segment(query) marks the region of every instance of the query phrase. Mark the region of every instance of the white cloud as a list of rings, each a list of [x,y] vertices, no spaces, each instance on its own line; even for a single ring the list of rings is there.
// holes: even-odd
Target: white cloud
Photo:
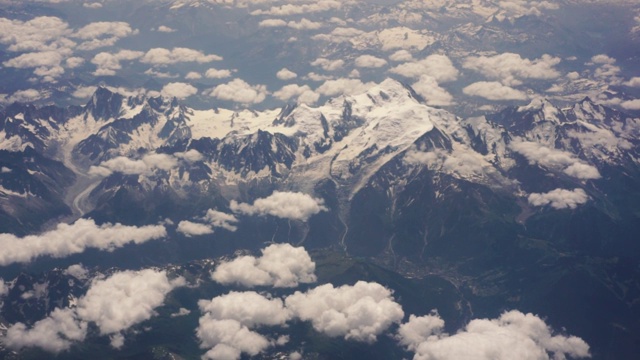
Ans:
[[[259,22],[259,27],[267,27],[265,28],[274,27],[283,27],[287,26],[287,22],[281,19],[266,19]]]
[[[10,289],[9,290],[9,286],[5,284],[4,280],[1,277],[0,279],[0,297],[4,296],[8,294]]]
[[[96,91],[97,90],[97,86],[81,86],[74,90],[71,95],[76,98],[83,99],[87,99],[91,97]]]
[[[597,179],[601,177],[598,169],[591,165],[583,163],[580,159],[577,158],[571,153],[556,149],[550,148],[540,143],[534,142],[523,141],[519,139],[514,139],[509,145],[513,150],[523,155],[528,160],[530,164],[538,164],[542,166],[556,170],[561,170],[568,175],[582,180]]]
[[[73,32],[69,29],[68,24],[59,18],[50,16],[40,16],[24,22],[14,19],[0,18],[0,44],[8,45],[7,50],[13,52],[25,52],[32,51],[36,52],[49,51],[65,51],[76,44],[65,37]]]
[[[194,149],[191,149],[185,152],[177,152],[173,154],[174,156],[178,158],[186,161],[190,163],[201,161],[204,158],[202,154],[198,151]]]
[[[535,206],[544,206],[549,205],[556,209],[563,209],[567,208],[574,209],[579,205],[586,203],[589,198],[584,190],[577,188],[572,191],[563,189],[556,189],[550,192],[544,193],[533,193],[528,196],[528,202]]]
[[[355,64],[357,67],[366,68],[379,68],[385,66],[387,63],[387,61],[383,59],[370,55],[361,55],[355,59]]]
[[[25,53],[3,62],[3,65],[7,67],[20,68],[31,68],[52,67],[59,66],[63,59],[63,55],[56,51],[44,51],[42,52],[35,52]]]
[[[340,59],[336,60],[331,60],[324,58],[319,58],[310,63],[313,66],[318,66],[322,68],[323,70],[328,71],[333,71],[341,69],[344,65],[344,61]]]
[[[631,100],[623,101],[620,105],[621,107],[628,110],[640,110],[640,99],[633,99],[635,100]]]
[[[75,277],[75,278],[80,280],[84,280],[88,278],[89,271],[81,264],[76,264],[68,267],[64,272],[65,275],[67,275]]]
[[[230,202],[230,207],[233,212],[249,215],[253,215],[264,216],[268,215],[293,220],[307,221],[311,216],[323,211],[328,211],[322,199],[314,198],[308,194],[292,192],[283,192],[275,191],[273,194],[265,198],[256,199],[252,205],[245,203],[238,203],[234,200]]]
[[[640,87],[640,77],[632,77],[630,80],[622,84],[624,85],[632,87]]]
[[[420,95],[424,98],[427,104],[433,106],[446,106],[451,105],[453,101],[453,97],[448,91],[441,87],[433,77],[426,75],[421,75],[420,80],[412,84],[412,88]]]
[[[197,72],[191,71],[185,75],[185,79],[190,80],[201,79],[202,77],[202,75],[201,74]]]
[[[285,299],[286,307],[298,318],[305,321],[311,321],[314,329],[333,337],[342,336],[346,339],[371,343],[394,323],[398,323],[402,320],[404,313],[400,305],[394,301],[390,290],[377,283],[358,281],[354,286],[345,285],[336,288],[331,284],[322,285],[303,293],[297,292]]]
[[[221,69],[209,68],[205,73],[205,77],[207,78],[211,78],[220,79],[227,78],[232,76],[232,72],[230,70],[226,69]]]
[[[245,326],[251,328],[261,325],[275,326],[276,325],[283,325],[290,319],[290,314],[284,307],[283,301],[279,298],[269,299],[264,296],[252,291],[246,292],[231,292],[225,295],[216,297],[211,300],[202,300],[198,301],[198,305],[202,312],[210,315],[213,319],[222,320],[228,319],[235,320]]]
[[[297,77],[297,74],[294,72],[286,68],[283,68],[276,73],[276,77],[281,80],[291,80]]]
[[[143,74],[162,79],[166,79],[177,78],[179,77],[179,75],[168,72],[157,71],[157,70],[153,68],[148,68]]]
[[[145,53],[140,60],[143,63],[162,66],[185,62],[190,62],[205,63],[222,60],[222,57],[214,54],[208,55],[196,50],[187,48],[177,47],[170,50],[163,48],[152,48]]]
[[[331,0],[321,0],[308,4],[287,4],[279,6],[274,6],[267,10],[256,10],[250,13],[253,15],[268,15],[285,16],[305,14],[325,11],[335,9],[340,9],[342,5],[341,1]]]
[[[398,50],[389,56],[390,61],[403,62],[408,62],[414,60],[412,55],[409,51],[403,49],[399,50]]]
[[[372,82],[363,83],[360,79],[339,78],[339,79],[325,81],[323,84],[316,89],[316,92],[322,95],[327,96],[349,95],[353,95],[358,94],[365,92],[376,84]]]
[[[115,75],[116,71],[122,68],[120,62],[123,61],[131,61],[140,58],[144,54],[143,52],[128,50],[121,50],[114,54],[106,52],[102,52],[95,55],[91,61],[91,63],[95,64],[97,68],[93,75],[100,76],[110,76]]]
[[[63,309],[55,308],[49,316],[44,319],[37,321],[30,329],[24,324],[19,322],[11,326],[2,340],[3,344],[8,348],[15,350],[19,350],[26,347],[37,347],[52,353],[57,353],[69,349],[73,342],[83,341],[87,333],[87,322],[82,322],[77,320],[75,312],[70,309]]]
[[[105,35],[110,36],[114,36],[120,38],[126,37],[134,33],[134,31],[128,23],[124,22],[93,22],[77,30],[73,36],[80,39],[95,39]]]
[[[86,41],[78,45],[76,49],[88,51],[93,50],[101,47],[112,46],[120,39],[137,33],[137,30],[133,30],[129,24],[125,22],[93,22],[77,30],[72,36]]]
[[[211,300],[201,300],[197,303],[204,315],[200,319],[196,334],[200,340],[202,348],[209,349],[202,359],[239,359],[242,353],[254,356],[271,346],[278,344],[280,342],[271,340],[249,329],[254,327],[284,325],[290,317],[290,312],[283,306],[283,301],[277,298],[271,299],[254,292],[232,292],[228,294],[216,297]]]
[[[197,94],[198,90],[197,88],[189,84],[180,82],[173,82],[164,86],[161,91],[162,96],[181,99],[184,99],[193,95]]]
[[[511,53],[503,53],[498,55],[490,56],[467,57],[463,63],[463,67],[477,72],[491,79],[500,81],[503,85],[512,86],[522,85],[522,79],[553,79],[559,77],[560,73],[553,67],[561,62],[560,58],[545,54],[540,58],[532,60],[522,58],[519,54]]]
[[[205,215],[203,220],[207,222],[213,226],[218,228],[222,228],[227,230],[233,232],[237,230],[237,226],[235,225],[239,220],[233,215],[218,211],[214,209],[209,209]]]
[[[137,271],[126,271],[118,272],[105,279],[94,280],[86,294],[78,300],[76,311],[80,319],[94,322],[98,327],[102,335],[116,334],[152,317],[155,313],[154,309],[160,306],[164,303],[165,296],[175,288],[185,285],[185,280],[181,277],[171,280],[167,276],[166,272],[148,269]]]
[[[87,2],[83,3],[83,7],[93,9],[98,9],[103,7],[102,3],[97,2],[89,3],[85,3]]]
[[[596,64],[614,64],[616,61],[616,59],[608,56],[609,55],[603,54],[594,55],[591,59],[592,62]]]
[[[157,28],[158,33],[159,32],[168,33],[176,32],[176,30],[170,27],[163,25],[162,25]]]
[[[37,235],[30,235],[20,238],[12,234],[0,234],[0,246],[3,250],[0,254],[0,265],[6,265],[14,263],[27,263],[40,256],[63,257],[74,254],[81,253],[86,249],[93,248],[101,250],[112,251],[129,243],[140,244],[150,240],[160,239],[167,235],[165,226],[155,225],[139,227],[116,224],[105,224],[98,226],[92,219],[80,219],[72,224],[60,224],[53,230]]]
[[[178,317],[190,315],[191,311],[185,308],[180,308],[177,313],[172,313],[170,316],[173,318]]]
[[[188,237],[194,236],[198,236],[210,234],[214,232],[213,228],[208,225],[193,222],[185,220],[179,223],[177,227],[177,231],[183,234]]]
[[[288,27],[291,28],[298,30],[315,30],[321,28],[323,24],[320,22],[316,22],[309,20],[305,18],[302,18],[299,22],[293,21],[289,21],[287,24]]]
[[[233,284],[238,284],[246,287],[263,286],[286,287],[296,287],[300,283],[311,283],[316,281],[315,272],[315,264],[303,247],[294,247],[288,244],[273,244],[262,250],[262,256],[257,258],[252,256],[242,256],[230,261],[221,263],[211,275],[212,279],[224,285]]]
[[[429,315],[421,317],[411,316],[409,322],[400,326],[398,333],[399,342],[415,353],[414,360],[436,359],[445,360],[463,359],[494,360],[521,359],[525,360],[548,359],[564,359],[568,356],[575,358],[583,358],[590,357],[588,345],[580,338],[573,336],[553,335],[552,329],[540,318],[532,314],[524,314],[518,311],[510,311],[503,314],[497,319],[474,319],[463,329],[452,335],[443,333],[444,322],[436,315]]]
[[[145,155],[140,159],[132,159],[128,157],[121,156],[113,158],[103,162],[97,166],[91,166],[88,173],[91,175],[105,177],[110,175],[114,172],[121,173],[128,175],[145,175],[150,174],[157,169],[168,171],[178,166],[178,157],[166,154],[149,153]],[[181,155],[184,153],[177,153]],[[168,94],[163,95],[168,96]]]
[[[404,63],[397,66],[388,71],[409,78],[418,78],[423,75],[427,75],[433,77],[438,83],[453,81],[457,79],[459,72],[448,57],[445,55],[435,54],[429,56],[422,60]]]
[[[78,67],[85,63],[85,59],[81,57],[70,57],[65,60],[66,67],[73,69]]]
[[[470,96],[476,96],[495,101],[504,100],[523,100],[527,99],[527,94],[523,92],[496,81],[480,81],[463,88],[463,93]]]
[[[286,101],[292,98],[296,98],[297,103],[313,104],[317,102],[320,96],[320,95],[312,90],[308,85],[300,86],[296,84],[290,84],[284,86],[279,90],[274,92],[273,96],[281,100]]]
[[[10,104],[15,102],[28,103],[41,99],[45,96],[36,89],[27,89],[25,90],[19,90],[9,96],[4,96],[0,94],[0,103]]]
[[[233,79],[233,80],[225,84],[218,85],[210,91],[209,95],[218,99],[237,102],[245,104],[256,104],[262,102],[266,98],[267,90],[265,85],[251,85],[241,79]]]

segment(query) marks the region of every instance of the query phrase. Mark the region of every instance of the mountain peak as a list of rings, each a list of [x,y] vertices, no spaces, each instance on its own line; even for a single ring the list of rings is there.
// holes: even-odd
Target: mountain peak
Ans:
[[[113,92],[106,87],[100,85],[96,90],[86,106],[87,110],[89,110],[95,119],[106,119],[118,115],[123,103],[124,97],[123,95]]]

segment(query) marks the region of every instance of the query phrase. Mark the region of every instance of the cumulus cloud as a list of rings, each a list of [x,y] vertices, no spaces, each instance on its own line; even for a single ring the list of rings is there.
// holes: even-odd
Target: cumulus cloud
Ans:
[[[567,208],[574,209],[579,205],[586,203],[589,198],[584,190],[577,188],[572,191],[563,189],[556,189],[550,192],[544,193],[533,193],[528,196],[528,202],[535,206],[544,206],[549,205],[556,209],[563,209]]]
[[[148,269],[137,271],[124,271],[116,273],[104,280],[100,279],[93,281],[90,288],[84,296],[79,299],[76,310],[78,317],[85,321],[94,322],[98,327],[102,335],[116,334],[152,317],[155,313],[154,309],[162,305],[167,294],[177,287],[183,286],[187,283],[181,277],[171,280],[167,276],[166,272]]]
[[[609,56],[605,54],[599,54],[591,57],[591,61],[596,64],[614,64],[616,61],[616,59]]]
[[[426,75],[430,76],[440,83],[445,82],[453,81],[457,79],[459,72],[448,57],[445,55],[435,54],[429,56],[422,60],[401,64],[389,70],[389,72],[411,78],[417,78]],[[408,56],[404,53],[401,53],[401,56]]]
[[[398,323],[403,319],[404,313],[400,305],[394,301],[391,291],[379,284],[360,281],[353,286],[347,285],[335,288],[332,284],[321,285],[304,293],[298,291],[285,299],[286,306],[294,316],[304,321],[311,321],[315,330],[333,337],[342,336],[346,339],[371,343],[375,342],[378,336],[393,324]]]
[[[287,24],[288,27],[291,28],[298,30],[315,30],[320,28],[324,25],[320,22],[315,22],[305,18],[302,18],[299,22],[293,21],[289,21]]]
[[[76,68],[82,65],[85,61],[85,59],[81,57],[70,57],[65,60],[66,67],[72,69]]]
[[[8,348],[14,350],[18,350],[28,347],[37,347],[52,353],[57,353],[67,350],[72,346],[73,342],[83,341],[87,334],[87,323],[78,320],[74,311],[70,309],[63,309],[55,308],[49,316],[44,319],[37,321],[30,329],[23,323],[17,323],[11,326],[2,340],[4,345]]]
[[[102,3],[97,2],[89,3],[85,2],[84,4],[83,2],[83,7],[93,9],[98,9],[103,7]]]
[[[189,84],[180,82],[173,82],[164,86],[161,91],[162,96],[181,99],[184,99],[193,95],[197,94],[198,90],[197,88]]]
[[[233,232],[237,230],[237,226],[238,220],[234,215],[218,211],[214,209],[209,209],[205,215],[203,220],[207,222],[213,226],[218,228],[222,228],[227,230]]]
[[[403,49],[399,50],[398,50],[389,56],[390,61],[403,62],[408,62],[414,60],[412,55],[409,51]]]
[[[177,227],[177,231],[183,234],[188,237],[194,236],[198,236],[210,234],[214,232],[213,228],[208,225],[184,220],[179,223]]]
[[[267,93],[267,89],[265,85],[251,85],[241,79],[233,79],[233,80],[225,84],[218,85],[210,91],[209,95],[218,99],[237,102],[245,104],[256,104],[265,100]]]
[[[622,84],[624,85],[632,87],[640,87],[640,77],[632,77],[631,79],[624,83]]]
[[[251,12],[252,15],[265,15],[286,16],[320,12],[335,9],[340,9],[342,5],[341,1],[331,0],[319,0],[319,1],[307,4],[287,4],[279,6],[275,6],[265,10],[259,9]]]
[[[8,294],[9,290],[10,290],[8,284],[7,286],[2,278],[0,278],[0,297],[4,296],[4,295]]]
[[[232,73],[230,70],[226,69],[221,69],[209,68],[205,73],[205,77],[208,78],[221,79],[231,77]]]
[[[412,88],[420,95],[423,97],[428,105],[437,106],[447,106],[452,104],[453,100],[453,96],[448,91],[441,87],[440,87],[435,78],[428,75],[422,75],[418,81],[412,84]]]
[[[287,101],[293,98],[296,98],[297,103],[313,104],[317,102],[320,96],[319,94],[315,92],[307,85],[300,86],[296,84],[290,84],[284,86],[279,90],[274,92],[273,96],[283,101]]]
[[[25,90],[19,90],[15,92],[9,96],[4,96],[0,93],[0,103],[10,104],[16,102],[25,103],[29,103],[43,98],[45,96],[41,92],[35,89],[27,89]]]
[[[292,220],[307,221],[311,216],[323,211],[328,211],[322,199],[314,198],[308,194],[292,192],[283,192],[275,191],[273,194],[265,198],[260,198],[254,201],[252,205],[245,203],[239,203],[234,200],[230,202],[230,207],[233,212],[249,215],[253,215],[264,216],[269,215]]]
[[[111,76],[115,75],[116,71],[122,68],[120,61],[129,61],[137,59],[143,56],[143,52],[128,50],[120,50],[119,52],[115,53],[102,52],[95,55],[91,61],[94,64],[98,67],[93,74],[97,76]]]
[[[500,81],[503,85],[512,86],[522,85],[522,79],[553,79],[559,77],[560,73],[553,67],[561,62],[560,58],[545,54],[540,58],[532,60],[522,58],[519,54],[511,53],[504,53],[492,56],[486,56],[468,57],[464,60],[463,67],[477,72],[491,79]]]
[[[372,82],[363,83],[360,79],[339,78],[334,80],[327,80],[320,86],[316,90],[316,92],[322,95],[327,96],[352,95],[359,94],[365,92],[376,84]]]
[[[636,99],[632,100],[628,100],[621,102],[620,106],[625,109],[630,110],[640,110],[640,99]]]
[[[175,157],[186,161],[190,163],[201,161],[204,157],[200,152],[194,149],[191,149],[185,152],[177,152],[173,154]]]
[[[294,72],[286,68],[283,68],[276,73],[276,77],[281,80],[291,80],[297,77],[297,74]]]
[[[120,39],[137,33],[137,30],[133,30],[129,24],[125,22],[93,22],[77,30],[72,36],[86,41],[79,44],[77,48],[80,50],[94,50],[98,48],[113,45]]]
[[[221,263],[211,275],[213,280],[224,285],[237,284],[247,287],[262,286],[272,286],[281,288],[296,287],[300,283],[311,283],[316,281],[315,270],[315,264],[303,247],[294,247],[288,244],[273,244],[262,250],[262,256],[258,257],[248,256],[242,256],[230,261]]]
[[[188,72],[185,76],[185,79],[190,80],[194,80],[203,78],[201,74],[197,72],[191,71],[192,72]]]
[[[463,93],[470,96],[476,96],[495,101],[506,100],[523,100],[527,99],[527,94],[521,91],[520,91],[496,81],[480,81],[463,88]]]
[[[105,177],[110,175],[115,172],[127,175],[146,175],[150,174],[157,169],[168,171],[178,166],[178,159],[186,157],[198,157],[194,152],[189,155],[186,153],[179,153],[175,156],[167,154],[162,154],[152,153],[144,155],[141,159],[133,159],[122,156],[116,157],[103,162],[97,166],[91,166],[88,173],[91,175]]]
[[[260,21],[258,25],[260,27],[264,27],[268,28],[273,27],[283,27],[287,26],[287,22],[281,19],[266,19],[261,21]]]
[[[3,342],[9,349],[18,350],[25,347],[37,347],[49,352],[56,353],[69,349],[73,343],[83,341],[87,334],[88,322],[94,322],[99,329],[101,335],[111,335],[111,345],[119,349],[124,343],[124,336],[121,332],[143,321],[150,319],[155,313],[154,309],[162,305],[167,294],[175,288],[186,284],[183,278],[169,280],[165,272],[148,269],[139,271],[128,271],[118,272],[105,279],[94,279],[87,293],[77,301],[77,308],[67,309],[61,309],[57,308],[46,318],[37,322],[30,328],[21,323],[17,323],[9,328]]]
[[[535,359],[564,359],[568,356],[575,358],[583,358],[590,357],[588,345],[580,338],[573,336],[554,335],[552,329],[540,318],[532,314],[524,314],[518,311],[504,312],[498,319],[474,319],[463,329],[452,336],[443,332],[444,322],[438,315],[429,315],[421,317],[411,316],[408,323],[402,324],[399,329],[397,337],[400,343],[415,353],[414,360],[436,359],[447,360],[472,358],[480,360]]]
[[[598,169],[591,165],[583,163],[580,159],[577,158],[571,153],[548,147],[540,143],[524,141],[519,139],[516,139],[509,144],[511,149],[521,154],[528,160],[530,164],[536,164],[556,170],[561,170],[568,175],[583,180],[597,179],[601,177]]]
[[[163,66],[185,62],[190,62],[205,63],[222,60],[222,57],[214,54],[207,55],[199,51],[193,49],[177,47],[170,50],[163,48],[152,48],[145,53],[140,60],[142,63]]]
[[[355,59],[355,64],[357,67],[364,68],[379,68],[385,66],[387,63],[387,61],[383,59],[370,55],[361,55]]]
[[[344,61],[340,59],[336,60],[331,60],[324,58],[319,58],[310,63],[313,66],[318,66],[322,68],[323,70],[328,71],[333,71],[341,69],[344,65]]]
[[[83,280],[88,278],[89,271],[81,264],[70,265],[66,270],[65,268],[64,274],[67,275],[75,277],[76,279]]]
[[[157,30],[158,32],[169,33],[175,32],[176,30],[170,27],[163,25],[162,25],[157,28]]]
[[[60,224],[53,230],[37,235],[29,235],[21,238],[11,234],[0,234],[0,246],[3,250],[0,254],[0,265],[4,266],[14,263],[27,263],[41,256],[49,256],[59,258],[74,254],[81,253],[86,249],[91,248],[107,251],[112,251],[129,243],[141,244],[148,241],[162,238],[167,235],[166,229],[160,225],[154,225],[139,227],[108,223],[98,226],[92,219],[80,219],[72,224]]]
[[[58,17],[48,16],[39,16],[25,22],[15,19],[0,18],[0,44],[8,45],[7,50],[11,52],[35,52],[54,51],[63,53],[68,52],[71,47],[75,46],[75,43],[67,38],[72,32],[67,23]]]
[[[216,297],[211,300],[201,300],[197,303],[204,314],[200,319],[196,334],[200,340],[202,348],[209,349],[202,359],[239,359],[241,354],[245,353],[254,356],[276,343],[249,329],[259,326],[267,326],[284,325],[290,317],[289,311],[285,309],[281,299],[271,299],[254,292],[232,292],[228,294]]]

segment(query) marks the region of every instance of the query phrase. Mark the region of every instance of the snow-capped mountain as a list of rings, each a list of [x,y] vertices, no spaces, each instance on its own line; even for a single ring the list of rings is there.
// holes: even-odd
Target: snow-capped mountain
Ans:
[[[26,234],[49,229],[53,221],[87,217],[102,223],[117,222],[139,226],[160,221],[169,225],[201,218],[210,208],[234,221],[243,220],[242,228],[222,224],[233,231],[217,232],[214,244],[192,242],[188,250],[174,242],[186,241],[178,225],[174,240],[148,246],[149,251],[173,261],[191,261],[194,252],[221,256],[236,249],[253,249],[264,242],[281,241],[303,244],[308,248],[332,248],[367,257],[400,272],[422,276],[435,270],[450,281],[473,288],[478,299],[513,296],[513,288],[505,288],[510,271],[529,271],[540,262],[550,262],[542,277],[560,282],[578,274],[572,270],[557,278],[558,260],[567,257],[578,273],[583,265],[600,269],[576,282],[586,289],[592,281],[611,281],[612,265],[582,263],[582,257],[627,257],[637,260],[640,247],[634,237],[639,231],[636,206],[640,201],[639,144],[640,120],[587,99],[561,109],[544,99],[483,116],[464,118],[431,106],[409,86],[389,78],[358,95],[337,96],[320,106],[296,105],[265,111],[216,109],[194,110],[171,98],[121,95],[107,88],[99,87],[85,106],[64,108],[16,103],[2,110],[0,196],[3,232]],[[315,216],[290,215],[252,218],[246,205],[278,192],[310,194],[320,205]],[[537,290],[514,284],[525,300],[536,302],[546,296],[545,287]],[[601,290],[608,305],[631,301],[632,295]],[[121,259],[125,264],[143,255],[131,248],[132,254]],[[442,270],[442,259],[455,266]],[[524,263],[512,260],[513,253],[522,257]],[[547,308],[548,313],[561,313],[557,308]],[[84,261],[101,262],[89,256]]]

